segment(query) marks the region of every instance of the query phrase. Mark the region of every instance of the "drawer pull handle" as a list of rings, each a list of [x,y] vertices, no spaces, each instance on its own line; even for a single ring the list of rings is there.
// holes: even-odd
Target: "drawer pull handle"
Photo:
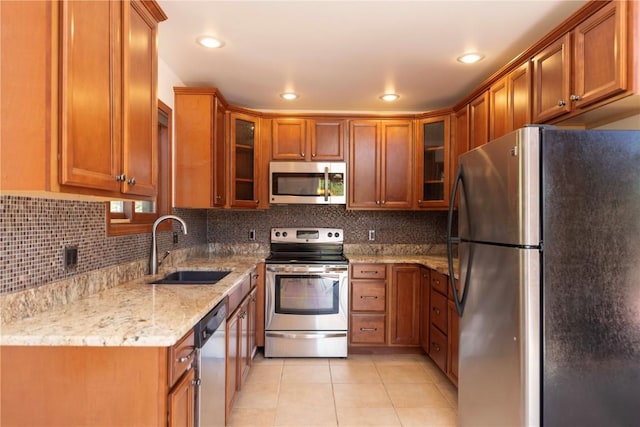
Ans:
[[[363,332],[373,331],[373,332],[377,331],[377,328],[366,328],[362,327],[359,329]]]
[[[192,349],[190,353],[188,355],[177,358],[176,361],[179,363],[184,363],[192,359],[195,353],[196,349],[195,347],[191,347]]]
[[[363,274],[378,274],[378,271],[374,270],[361,270],[360,273]]]
[[[433,310],[438,316],[440,314],[440,310],[439,309],[434,307]]]
[[[434,279],[435,284],[438,285],[440,284],[440,281],[436,279]]]
[[[440,352],[440,348],[436,343],[432,342],[432,345],[435,350],[435,351]]]
[[[378,296],[373,296],[363,295],[359,297],[362,299],[378,299]]]

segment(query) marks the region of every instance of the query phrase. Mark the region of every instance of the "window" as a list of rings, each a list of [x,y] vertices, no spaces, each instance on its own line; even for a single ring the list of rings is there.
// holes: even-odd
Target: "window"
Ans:
[[[111,201],[106,203],[107,235],[119,235],[151,232],[152,224],[159,216],[171,213],[171,194],[172,190],[171,171],[171,156],[172,112],[171,108],[159,100],[158,105],[158,129],[157,133],[158,145],[158,194],[155,202],[147,201]],[[158,230],[168,230],[172,227],[168,221],[159,226]]]

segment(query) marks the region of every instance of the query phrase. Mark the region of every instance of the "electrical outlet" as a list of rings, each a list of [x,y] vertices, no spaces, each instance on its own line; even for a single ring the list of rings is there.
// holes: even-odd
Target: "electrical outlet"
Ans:
[[[64,248],[64,269],[72,268],[76,268],[78,261],[78,246],[69,246]]]
[[[368,235],[368,240],[371,241],[375,241],[376,239],[376,234],[375,230],[369,230]]]
[[[255,241],[256,239],[255,229],[250,229],[248,233],[248,237],[249,241]]]
[[[178,233],[174,231],[173,234],[173,244],[178,244]]]

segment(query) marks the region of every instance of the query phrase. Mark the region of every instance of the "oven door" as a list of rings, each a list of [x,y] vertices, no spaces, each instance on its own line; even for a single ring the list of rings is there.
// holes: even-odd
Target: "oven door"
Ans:
[[[265,301],[265,330],[270,331],[346,331],[348,326],[348,265],[310,265],[275,264],[267,265]]]

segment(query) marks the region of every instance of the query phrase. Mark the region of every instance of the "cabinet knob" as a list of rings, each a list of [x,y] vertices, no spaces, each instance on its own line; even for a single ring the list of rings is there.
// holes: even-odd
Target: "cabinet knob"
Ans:
[[[256,205],[259,205],[259,200],[255,200]]]
[[[118,182],[124,182],[126,179],[126,175],[124,174],[120,174],[115,176],[115,180]]]
[[[313,157],[311,158],[314,158],[316,157],[316,154],[314,153],[313,152],[311,156]]]
[[[574,95],[576,94],[572,95],[571,94],[570,99],[572,101],[579,101],[581,99],[580,95]]]
[[[304,158],[305,156],[305,152],[301,152],[301,157]]]
[[[136,181],[134,177],[131,178],[127,180],[127,184],[128,184],[132,186],[136,184]]]
[[[418,203],[422,203],[424,201],[420,199],[419,198]]]
[[[559,100],[557,105],[560,107],[562,107],[566,106],[566,102],[563,100]]]
[[[435,350],[435,351],[440,352],[440,345],[439,347],[436,343],[432,343],[432,345]]]
[[[433,310],[436,314],[437,315],[441,314],[440,313],[440,310],[439,309],[434,307]]]

